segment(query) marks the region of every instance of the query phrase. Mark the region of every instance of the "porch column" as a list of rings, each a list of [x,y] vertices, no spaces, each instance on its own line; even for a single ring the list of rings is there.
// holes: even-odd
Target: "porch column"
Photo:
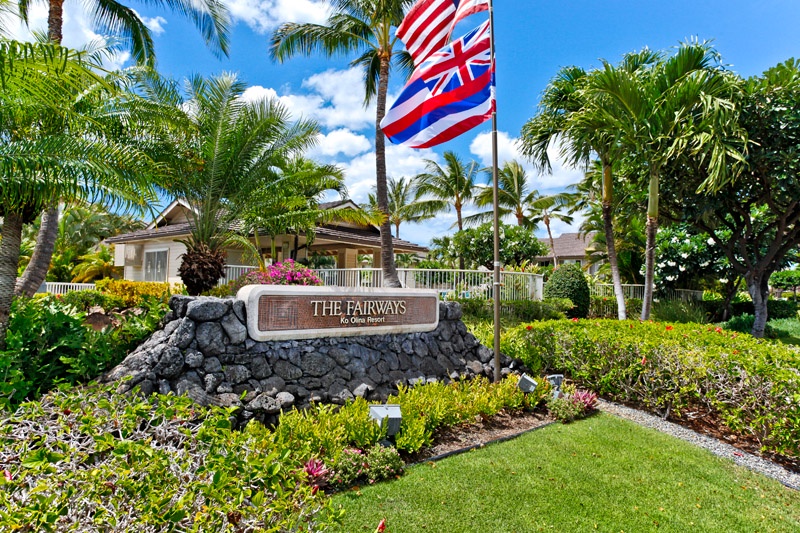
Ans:
[[[372,263],[373,268],[382,268],[382,262],[381,249],[379,248],[375,248],[374,247],[372,257],[373,255],[373,265]]]
[[[348,248],[346,249],[339,250],[337,258],[337,268],[358,268],[357,259],[357,249],[352,249]]]

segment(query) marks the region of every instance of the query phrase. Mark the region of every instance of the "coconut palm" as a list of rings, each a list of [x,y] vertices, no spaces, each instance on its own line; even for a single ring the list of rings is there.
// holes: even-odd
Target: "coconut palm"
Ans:
[[[395,226],[395,237],[400,238],[400,225],[404,222],[419,222],[433,217],[436,213],[428,211],[427,206],[419,201],[419,191],[415,188],[413,179],[401,178],[397,179],[389,178],[388,185],[388,217],[391,224]],[[369,194],[367,205],[363,206],[367,212],[379,212],[377,196],[374,188],[373,192]]]
[[[122,273],[122,267],[115,266],[114,261],[114,245],[108,247],[104,245],[100,245],[97,250],[79,257],[80,261],[72,270],[73,277],[71,281],[79,283],[93,281],[97,279],[110,278],[119,278]]]
[[[513,216],[516,220],[518,226],[522,226],[533,231],[537,230],[537,225],[530,216],[530,203],[538,196],[538,191],[532,191],[528,183],[528,176],[526,171],[518,161],[512,160],[503,164],[502,168],[498,172],[498,212],[500,217]],[[493,194],[492,187],[482,186],[475,197],[475,204],[481,207],[491,206],[493,202]],[[465,223],[470,226],[484,223],[491,220],[493,216],[493,210],[488,210],[465,218]],[[491,177],[491,169],[485,169],[487,176]]]
[[[397,47],[398,40],[392,29],[401,23],[404,17],[403,8],[408,2],[404,0],[329,0],[330,14],[325,24],[287,23],[280,26],[271,38],[271,55],[273,59],[281,62],[299,54],[307,56],[320,51],[329,57],[336,55],[357,55],[350,64],[364,69],[365,78],[365,106],[375,99],[376,103],[375,141],[376,163],[376,200],[378,209],[385,217],[381,224],[381,254],[384,285],[392,287],[401,286],[395,267],[392,240],[386,167],[385,138],[380,126],[386,110],[386,97],[390,70],[393,64],[407,74],[412,70],[413,63],[409,54]]]
[[[88,0],[83,4],[96,28],[110,32],[122,40],[121,45],[128,47],[135,61],[141,65],[155,66],[155,53],[151,32],[134,10],[114,0]],[[168,8],[192,20],[201,32],[207,43],[215,53],[228,55],[228,12],[221,0],[155,0],[149,4]],[[45,279],[57,237],[59,212],[57,200],[43,212],[36,247],[27,268],[16,284],[16,293],[31,296]],[[64,0],[44,0],[48,5],[48,27],[47,38],[58,45],[62,42]],[[27,24],[29,8],[36,0],[18,0],[19,15]]]
[[[273,191],[277,191],[282,178],[280,170],[282,164],[314,145],[319,130],[313,121],[301,121],[291,124],[289,114],[275,98],[248,102],[240,98],[247,86],[233,74],[223,74],[212,78],[194,77],[187,84],[186,106],[199,133],[186,148],[192,151],[196,164],[176,186],[176,190],[190,205],[191,234],[183,243],[187,249],[182,258],[179,272],[190,294],[198,294],[214,287],[224,272],[224,247],[231,234],[230,225],[269,183],[273,185]]]
[[[15,286],[23,223],[33,220],[43,207],[53,204],[63,197],[88,198],[120,208],[143,208],[156,199],[151,182],[160,176],[161,170],[149,157],[127,141],[130,135],[127,125],[130,117],[121,105],[121,91],[113,83],[95,73],[90,57],[53,44],[0,41],[0,176],[0,213],[4,218],[0,248],[0,350],[4,345],[10,305]]]
[[[655,241],[658,224],[659,179],[662,168],[671,159],[687,153],[709,161],[709,182],[722,183],[728,179],[729,159],[743,161],[733,138],[738,138],[742,146],[745,135],[735,120],[736,113],[731,98],[736,81],[722,70],[718,55],[708,43],[683,43],[673,55],[645,69],[630,70],[603,62],[603,68],[590,77],[587,87],[588,97],[598,104],[591,116],[592,122],[599,122],[603,131],[616,132],[616,138],[622,148],[647,171],[648,206],[647,211],[645,273],[645,289],[641,319],[649,319],[654,287]]]
[[[545,225],[550,243],[550,247],[553,254],[553,266],[558,267],[558,258],[556,251],[552,234],[551,221],[558,221],[571,225],[574,219],[569,212],[572,208],[574,197],[571,193],[559,193],[551,195],[540,195],[536,190],[531,193],[531,200],[528,204],[531,222],[535,224],[541,222]]]

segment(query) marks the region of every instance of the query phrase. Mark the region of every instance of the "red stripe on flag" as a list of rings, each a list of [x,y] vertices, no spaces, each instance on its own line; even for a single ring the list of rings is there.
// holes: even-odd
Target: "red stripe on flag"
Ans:
[[[456,124],[445,130],[426,142],[415,146],[415,148],[429,148],[441,144],[450,140],[486,121],[490,118],[495,109],[495,102],[493,98],[489,109],[485,114],[468,118]]]

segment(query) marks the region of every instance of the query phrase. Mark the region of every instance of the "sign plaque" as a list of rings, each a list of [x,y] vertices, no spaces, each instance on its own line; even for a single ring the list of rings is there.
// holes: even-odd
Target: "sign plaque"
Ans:
[[[322,337],[370,335],[432,331],[437,327],[439,318],[438,294],[435,290],[267,285],[248,285],[239,290],[236,297],[246,303],[248,335],[256,341],[304,339]]]

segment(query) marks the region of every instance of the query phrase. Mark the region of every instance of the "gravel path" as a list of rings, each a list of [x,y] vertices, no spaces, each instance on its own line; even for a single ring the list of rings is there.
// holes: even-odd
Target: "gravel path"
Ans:
[[[599,400],[599,407],[603,411],[671,435],[706,449],[715,455],[733,460],[737,464],[777,480],[788,487],[800,490],[800,474],[793,473],[772,462],[738,449],[730,445],[713,438],[706,436],[674,423],[666,421],[657,416],[607,401]]]

